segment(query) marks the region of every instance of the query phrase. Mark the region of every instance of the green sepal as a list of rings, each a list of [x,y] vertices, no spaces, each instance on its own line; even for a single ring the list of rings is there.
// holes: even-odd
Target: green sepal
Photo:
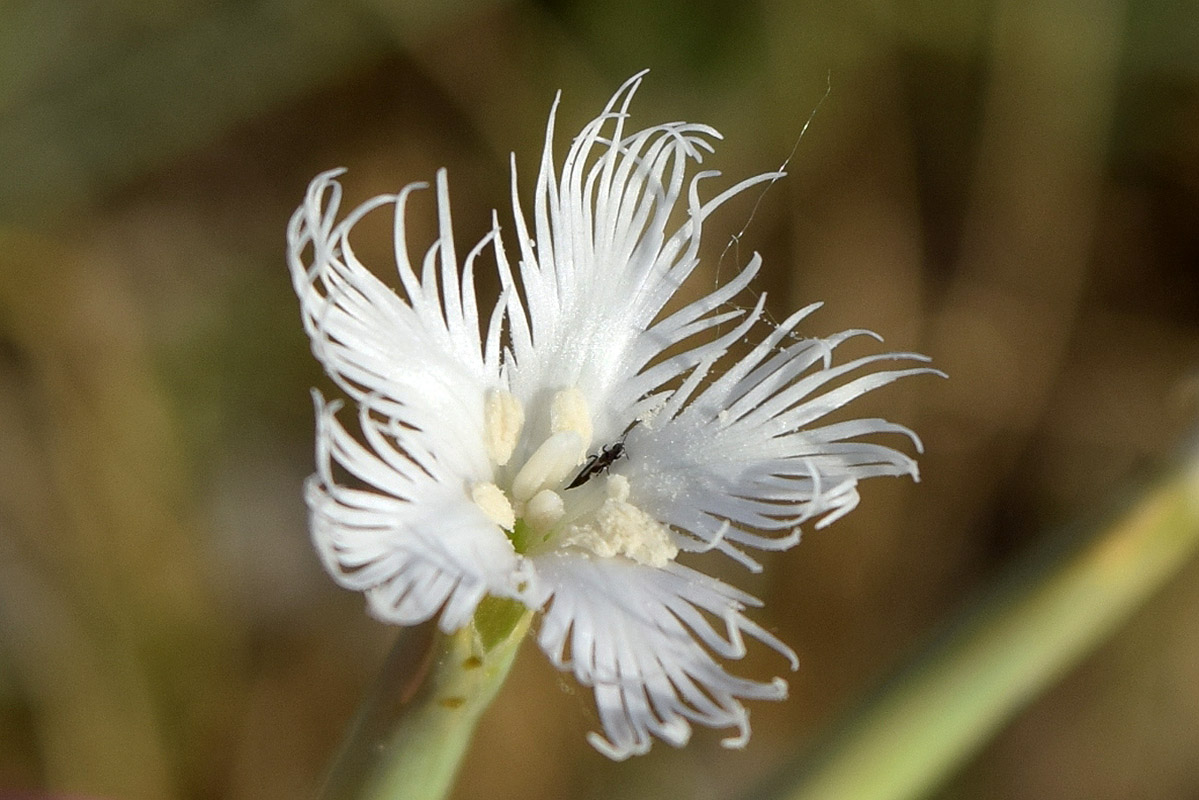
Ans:
[[[488,596],[479,603],[473,621],[473,625],[485,653],[489,653],[498,645],[508,639],[516,628],[529,613],[529,609],[519,601]]]

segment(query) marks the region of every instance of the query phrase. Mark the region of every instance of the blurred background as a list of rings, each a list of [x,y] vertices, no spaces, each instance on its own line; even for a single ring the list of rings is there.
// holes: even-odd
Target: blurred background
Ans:
[[[323,574],[309,544],[300,484],[312,468],[310,385],[325,385],[302,332],[283,257],[285,222],[316,172],[342,165],[350,203],[448,168],[460,249],[484,233],[494,206],[508,231],[508,152],[530,190],[553,92],[562,89],[558,150],[631,73],[652,68],[632,110],[639,125],[682,119],[713,124],[728,140],[707,163],[734,180],[778,167],[796,147],[787,180],[729,205],[711,224],[703,286],[761,250],[773,317],[817,299],[826,303],[802,328],[809,336],[866,326],[885,335],[889,349],[924,351],[952,378],[911,380],[866,397],[854,410],[911,424],[926,442],[921,482],[866,483],[859,511],[768,562],[761,577],[722,567],[720,573],[768,601],[756,617],[801,654],[788,702],[752,705],[755,736],[746,752],[725,752],[709,730],[680,751],[658,744],[649,756],[613,765],[583,741],[598,724],[590,699],[529,645],[479,733],[454,798],[735,798],[808,743],[1007,568],[1046,539],[1065,539],[1153,471],[1195,420],[1199,346],[1199,8],[1187,1],[861,0],[835,4],[781,0],[477,0],[473,2],[111,0],[107,3],[17,0],[0,4],[0,794],[28,789],[126,800],[287,799],[310,796],[394,635]],[[1033,702],[939,792],[938,798],[1197,798],[1199,789],[1199,565],[1189,567],[1151,600],[1120,634]],[[386,224],[364,230],[359,249],[386,272]],[[786,670],[775,654],[756,651],[738,668],[761,679]],[[427,204],[413,218],[432,242]],[[754,213],[740,247],[719,255]]]

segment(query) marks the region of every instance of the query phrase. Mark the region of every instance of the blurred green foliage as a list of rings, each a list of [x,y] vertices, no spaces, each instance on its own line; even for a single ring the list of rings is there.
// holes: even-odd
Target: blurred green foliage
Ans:
[[[1194,421],[1199,330],[1199,15],[1193,3],[1068,3],[1063,0],[786,2],[401,2],[121,0],[104,4],[31,0],[0,5],[0,517],[0,790],[39,789],[116,799],[309,797],[391,635],[322,575],[308,544],[299,485],[311,467],[309,386],[323,381],[307,352],[282,258],[284,223],[316,171],[345,164],[351,202],[449,167],[460,245],[483,233],[491,207],[507,206],[507,153],[514,150],[522,188],[529,190],[553,92],[563,90],[559,145],[633,71],[653,70],[633,109],[639,121],[709,121],[729,138],[710,163],[732,179],[780,165],[813,107],[832,90],[732,259],[762,250],[772,312],[825,299],[811,334],[861,326],[880,330],[895,348],[928,352],[952,380],[898,388],[877,403],[925,437],[922,485],[867,486],[856,514],[772,560],[764,577],[727,574],[768,601],[761,618],[802,654],[789,702],[754,708],[755,738],[745,753],[721,752],[715,732],[619,766],[603,761],[582,740],[595,721],[588,697],[527,651],[478,736],[456,798],[737,797],[820,733],[961,603],[1065,520],[1081,517],[1161,460]],[[1198,574],[1191,564],[1135,617],[1129,627],[1004,729],[940,797],[1189,798],[1199,792]],[[367,227],[358,251],[384,265],[387,230]],[[712,227],[735,233],[751,215],[752,197]],[[716,280],[724,240],[714,237],[704,280]],[[744,666],[762,677],[781,667],[758,652]]]

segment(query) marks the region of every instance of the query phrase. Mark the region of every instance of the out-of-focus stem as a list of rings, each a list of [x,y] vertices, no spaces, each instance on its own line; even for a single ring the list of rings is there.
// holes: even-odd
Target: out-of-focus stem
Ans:
[[[479,720],[505,680],[529,625],[532,614],[512,601],[485,600],[473,623],[450,635],[423,629],[403,629],[373,690],[361,708],[319,796],[320,800],[437,800],[447,795]]]
[[[1152,594],[1199,551],[1199,456],[1194,455],[1158,480],[1069,553],[1042,555],[1020,568],[913,664],[896,676],[800,765],[775,779],[758,797],[797,800],[852,798],[856,800],[905,800],[925,795],[1018,711],[1106,639]]]

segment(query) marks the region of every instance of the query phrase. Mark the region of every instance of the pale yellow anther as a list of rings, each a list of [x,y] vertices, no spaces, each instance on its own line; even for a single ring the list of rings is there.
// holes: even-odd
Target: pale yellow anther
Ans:
[[[552,435],[542,443],[518,472],[512,483],[511,490],[513,499],[522,502],[527,501],[544,488],[556,485],[565,479],[579,462],[579,453],[582,447],[580,435],[575,430],[566,430]]]
[[[513,507],[504,493],[496,484],[489,482],[475,483],[471,488],[471,498],[480,509],[494,522],[502,528],[510,531],[514,529],[516,517]]]
[[[523,518],[535,531],[548,531],[561,519],[565,511],[563,499],[557,492],[549,489],[543,489],[533,496],[525,506]]]
[[[564,431],[576,431],[580,436],[582,450],[579,457],[581,462],[592,442],[593,426],[586,399],[576,386],[558,391],[552,398],[550,412],[550,421],[551,433],[558,433]]]
[[[484,408],[484,429],[488,454],[492,461],[498,465],[502,466],[508,463],[518,442],[524,422],[524,411],[520,402],[515,396],[503,389],[491,390],[486,396]]]

